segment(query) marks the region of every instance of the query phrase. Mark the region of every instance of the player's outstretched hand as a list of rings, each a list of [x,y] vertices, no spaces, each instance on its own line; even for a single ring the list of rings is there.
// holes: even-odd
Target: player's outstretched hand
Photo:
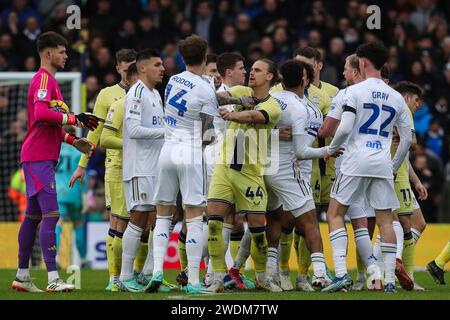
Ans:
[[[426,187],[420,182],[418,182],[415,186],[416,190],[419,194],[419,200],[423,200],[422,201],[426,200],[428,196],[428,192]]]
[[[255,104],[254,98],[250,96],[244,96],[240,98],[240,105],[241,105],[246,109],[253,109],[253,108]]]
[[[74,172],[69,182],[69,187],[72,188],[77,180],[80,179],[80,184],[82,184],[84,179],[86,169],[84,167],[78,166],[76,170]]]
[[[77,115],[71,114],[69,114],[69,116],[67,124],[74,125],[80,127],[87,128],[92,131],[93,130],[95,130],[98,126],[99,121],[104,122],[105,120],[98,117],[91,113],[81,113]]]
[[[231,117],[232,111],[229,111],[227,108],[223,107],[219,107],[219,112],[222,118],[222,119],[227,120],[232,120],[230,119]]]
[[[85,138],[77,138],[79,139],[75,139],[73,145],[76,149],[82,153],[83,153],[89,158],[91,157],[95,148],[95,146]]]
[[[331,155],[331,157],[335,157],[336,158],[342,155],[345,150],[344,148],[338,148],[338,150],[336,150],[334,154]]]
[[[292,129],[291,127],[288,127],[284,128],[280,128],[279,131],[279,139],[283,141],[292,141],[293,136],[292,135]]]

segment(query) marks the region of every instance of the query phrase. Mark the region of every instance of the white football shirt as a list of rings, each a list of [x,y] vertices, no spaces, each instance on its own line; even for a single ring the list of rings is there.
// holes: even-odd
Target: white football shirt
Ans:
[[[200,113],[204,113],[213,116],[220,116],[214,86],[210,84],[210,79],[206,77],[197,75],[189,71],[185,71],[171,77],[165,89],[165,110],[164,115],[165,137],[165,141],[169,142],[185,144],[201,148],[202,146],[202,129]]]
[[[150,90],[140,79],[131,87],[126,96],[125,102],[123,132],[123,178],[125,181],[140,176],[156,176],[158,159],[165,137],[161,134],[157,139],[143,138],[130,138],[131,127],[131,123],[140,122],[140,126],[149,133],[149,129],[159,129],[163,134],[163,107],[161,98],[159,93],[156,89]]]
[[[393,166],[390,151],[393,127],[411,127],[408,108],[401,94],[396,91],[386,84],[383,80],[376,78],[369,78],[364,81],[347,88],[344,95],[344,112],[355,112],[356,116],[353,128],[347,139],[347,148],[344,153],[340,171],[345,175],[352,176],[373,177],[393,179]]]

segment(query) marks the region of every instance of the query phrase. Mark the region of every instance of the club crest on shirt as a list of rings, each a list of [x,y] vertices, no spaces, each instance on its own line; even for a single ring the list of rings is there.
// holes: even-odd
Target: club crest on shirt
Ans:
[[[319,104],[319,97],[315,96],[314,95],[313,99],[312,99],[315,104]]]
[[[40,89],[39,88],[38,93],[37,95],[39,99],[44,99],[47,95],[47,89]]]

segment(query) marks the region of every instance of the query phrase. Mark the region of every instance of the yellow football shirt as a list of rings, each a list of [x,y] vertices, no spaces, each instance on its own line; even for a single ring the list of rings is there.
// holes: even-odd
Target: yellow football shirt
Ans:
[[[329,83],[322,81],[321,80],[319,87],[322,90],[329,96],[330,101],[336,96],[339,90],[340,89],[333,85],[332,85]]]
[[[125,98],[125,96],[112,104],[109,109],[105,122],[104,128],[101,135],[101,143],[107,150],[107,154],[105,162],[105,170],[109,180],[122,181],[122,150],[123,136],[122,132],[123,124],[123,117]]]
[[[396,177],[395,182],[408,182],[409,184],[409,172],[408,168],[407,159],[405,159],[402,163],[397,173]],[[391,155],[393,158],[395,154],[399,144],[399,137],[397,132],[394,127],[393,136],[391,147]],[[410,115],[411,125],[411,129],[413,135],[415,131],[413,116],[412,112],[408,109],[409,115]]]
[[[105,119],[107,115],[109,109],[112,104],[116,101],[126,96],[126,88],[119,83],[118,84],[102,89],[99,93],[96,100],[94,107],[93,113],[100,118]],[[98,127],[94,130],[88,132],[87,140],[94,144],[97,147],[103,127],[103,122],[99,122]],[[78,165],[82,167],[86,168],[88,161],[87,157],[83,154],[81,157]],[[107,154],[108,156],[108,149]]]
[[[258,176],[262,176],[268,163],[267,155],[269,138],[281,115],[281,109],[277,101],[269,95],[265,99],[257,102],[253,110],[264,111],[268,118],[267,124],[242,124],[234,122],[230,122],[224,139],[222,143],[221,150],[222,150],[219,164],[223,164],[235,170],[252,175]],[[253,95],[253,89],[243,86],[236,86],[228,89],[228,93],[235,97],[249,96]],[[236,105],[235,112],[242,110],[242,106]]]

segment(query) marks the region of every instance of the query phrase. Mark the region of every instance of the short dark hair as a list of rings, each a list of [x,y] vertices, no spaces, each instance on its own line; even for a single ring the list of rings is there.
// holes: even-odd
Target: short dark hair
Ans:
[[[305,47],[303,48],[299,48],[294,51],[294,56],[293,54],[294,59],[297,55],[303,56],[309,59],[312,58],[317,62],[320,62],[321,60],[321,56],[320,52],[316,49],[312,47]]]
[[[208,46],[208,42],[199,36],[195,35],[192,35],[179,42],[179,51],[186,65],[191,66],[201,65],[205,58],[206,53]]]
[[[132,62],[136,60],[136,56],[137,54],[135,50],[133,49],[127,49],[123,48],[125,49],[120,49],[120,50],[116,52],[115,56],[116,62],[116,64],[118,64],[122,62],[126,62],[127,63]]]
[[[313,83],[315,78],[314,69],[312,65],[308,63],[305,63],[303,64],[306,71],[306,76],[310,84]]]
[[[424,92],[422,88],[414,83],[413,83],[409,81],[402,81],[398,83],[394,85],[393,84],[393,89],[394,89],[399,92],[403,95],[410,94],[416,94],[421,99],[424,93]]]
[[[66,39],[57,33],[52,31],[47,32],[43,33],[38,37],[36,44],[38,52],[40,53],[44,50],[48,48],[56,48],[59,46],[63,46],[67,48],[68,47],[68,43]]]
[[[133,63],[129,65],[126,75],[127,79],[130,80],[132,76],[137,75],[138,75],[138,71],[136,63]]]
[[[215,54],[211,53],[209,54],[207,54],[206,59],[206,64],[213,63],[217,63],[217,58],[219,57]]]
[[[303,81],[303,77],[304,65],[302,62],[295,60],[291,59],[286,61],[281,65],[280,70],[280,75],[281,73],[283,87],[288,88],[293,88],[297,87],[301,85]]]
[[[388,58],[388,51],[386,47],[382,44],[377,42],[378,43],[369,43],[363,44],[357,47],[356,53],[359,58],[365,58],[369,60],[377,70],[380,70],[386,62]]]
[[[217,59],[217,67],[219,74],[223,77],[225,77],[227,68],[228,69],[233,69],[236,65],[237,62],[246,60],[243,57],[240,53],[236,52],[226,52],[221,54],[220,54]]]
[[[267,64],[268,66],[268,72],[273,74],[273,77],[271,81],[271,86],[278,82],[279,75],[278,74],[277,66],[275,62],[269,59],[265,58],[257,60],[257,61],[261,61]]]
[[[384,80],[389,80],[390,77],[390,73],[389,68],[385,65],[384,64],[380,70],[381,76],[381,78]]]
[[[160,57],[160,53],[158,50],[154,49],[144,49],[140,51],[139,51],[136,56],[136,63],[138,63],[144,60],[151,59],[149,58],[156,57]]]

